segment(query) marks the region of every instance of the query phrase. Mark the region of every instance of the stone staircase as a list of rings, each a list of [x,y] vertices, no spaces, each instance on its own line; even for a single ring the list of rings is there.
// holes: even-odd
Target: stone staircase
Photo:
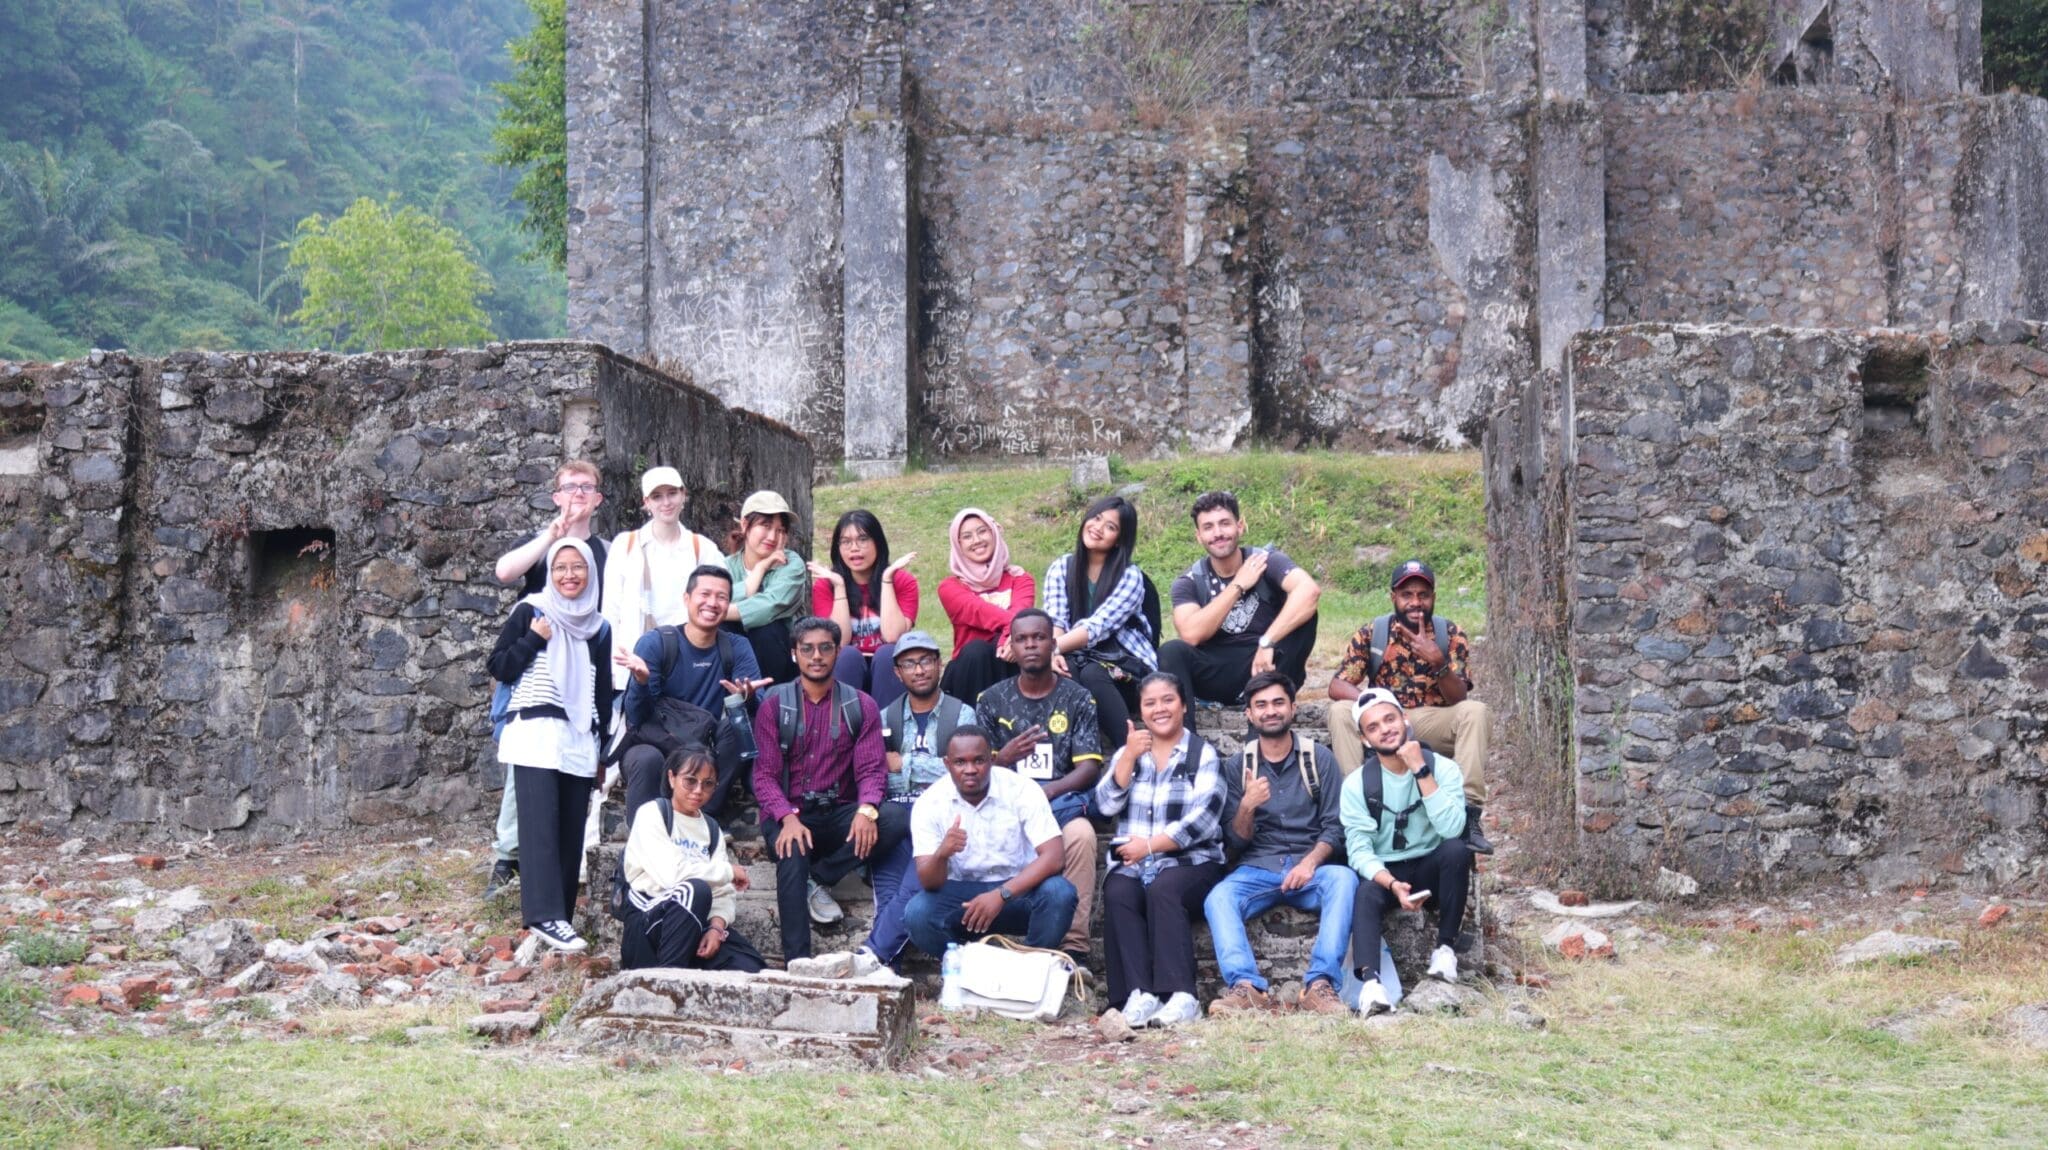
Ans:
[[[750,797],[729,814],[725,822],[736,861],[747,867],[751,887],[740,895],[734,928],[751,940],[772,963],[781,959],[775,900],[775,870]],[[1316,914],[1282,907],[1251,923],[1248,933],[1264,974],[1276,988],[1298,981],[1307,964],[1318,926]],[[846,915],[839,923],[813,926],[813,953],[855,949],[865,940],[875,912],[873,891],[858,871],[832,889]],[[1395,912],[1387,917],[1386,937],[1405,985],[1420,980],[1436,935],[1435,911]],[[1194,715],[1194,729],[1222,755],[1239,754],[1247,728],[1241,708],[1202,709]],[[1458,946],[1461,966],[1470,979],[1483,969],[1486,909],[1476,881]],[[606,891],[624,841],[618,818],[607,817],[608,839],[588,849],[592,891]],[[577,925],[596,951],[617,953],[618,926],[593,899]],[[1222,991],[1206,926],[1198,922],[1195,933],[1200,992],[1204,1002]],[[1304,699],[1300,705],[1294,730],[1327,747],[1327,702]],[[937,961],[910,947],[901,966],[923,994],[937,998]],[[1090,965],[1098,984],[1105,971],[1101,927],[1103,903],[1098,889],[1091,934],[1094,944]]]

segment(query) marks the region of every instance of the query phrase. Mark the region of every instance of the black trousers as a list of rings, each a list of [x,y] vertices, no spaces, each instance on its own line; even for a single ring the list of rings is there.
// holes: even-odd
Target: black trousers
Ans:
[[[1144,990],[1163,1000],[1175,992],[1196,993],[1196,974],[1191,922],[1201,915],[1204,899],[1225,874],[1221,862],[1207,862],[1162,868],[1149,886],[1121,869],[1109,875],[1104,884],[1104,929],[1110,1007],[1122,1007],[1133,990]]]
[[[767,964],[756,948],[738,932],[730,933],[710,958],[699,958],[696,952],[709,925],[709,910],[712,896],[710,886],[701,880],[689,880],[678,897],[662,901],[646,911],[631,909],[623,926],[620,965],[625,970],[662,967],[758,972]]]
[[[513,770],[520,836],[522,922],[528,925],[552,921],[572,921],[583,845],[583,834],[594,780],[549,769],[518,765]]]
[[[761,675],[779,683],[794,681],[797,674],[791,651],[791,638],[788,620],[774,620],[753,629],[746,629],[733,622],[723,624],[722,629],[745,637],[753,650]]]
[[[1396,880],[1409,883],[1413,890],[1429,890],[1439,914],[1438,944],[1454,946],[1464,917],[1472,866],[1472,853],[1465,839],[1447,839],[1427,856],[1383,864]],[[1359,883],[1354,902],[1352,952],[1356,975],[1362,981],[1377,980],[1384,914],[1400,905],[1395,895],[1369,878]]]
[[[941,689],[944,694],[973,705],[987,688],[1017,675],[1020,669],[1016,664],[999,659],[994,644],[986,640],[973,640],[963,645],[946,667],[941,677]]]
[[[887,858],[908,833],[909,804],[882,801],[878,806],[877,839],[865,860],[856,856],[849,834],[859,804],[849,803],[800,813],[799,819],[812,835],[811,850],[776,859],[778,920],[784,961],[812,956],[812,943],[808,901],[808,883],[813,879],[829,887],[860,867]],[[780,829],[780,823],[764,820],[761,828],[772,853]]]
[[[625,805],[628,831],[633,816],[646,803],[669,793],[666,781],[666,759],[657,748],[646,744],[629,748],[620,760],[625,782]],[[704,803],[704,815],[713,818],[721,818],[732,796],[734,785],[742,775],[738,732],[724,722],[721,710],[714,747],[710,749],[716,765],[716,782],[712,794]]]
[[[1077,655],[1068,657],[1075,681],[1088,690],[1096,703],[1099,726],[1105,751],[1112,752],[1122,747],[1128,737],[1128,725],[1137,708],[1136,682],[1119,683],[1099,662]]]
[[[1179,678],[1190,700],[1202,700],[1232,706],[1239,704],[1245,687],[1251,676],[1251,662],[1257,651],[1256,636],[1248,636],[1245,641],[1214,639],[1198,647],[1177,639],[1163,644],[1159,651],[1159,668]],[[1316,617],[1312,617],[1274,645],[1275,667],[1288,675],[1299,690],[1306,677],[1306,664],[1316,639]]]

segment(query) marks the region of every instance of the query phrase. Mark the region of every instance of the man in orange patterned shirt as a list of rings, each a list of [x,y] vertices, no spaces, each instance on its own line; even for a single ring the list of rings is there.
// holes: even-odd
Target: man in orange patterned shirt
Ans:
[[[1418,559],[1397,566],[1390,581],[1394,611],[1362,626],[1352,639],[1330,688],[1329,726],[1332,751],[1347,777],[1364,763],[1365,752],[1353,703],[1365,686],[1389,689],[1399,700],[1419,741],[1452,758],[1463,768],[1467,811],[1466,834],[1474,852],[1492,852],[1479,824],[1485,799],[1484,765],[1490,739],[1490,713],[1485,703],[1470,697],[1469,641],[1457,623],[1435,617],[1434,572]]]

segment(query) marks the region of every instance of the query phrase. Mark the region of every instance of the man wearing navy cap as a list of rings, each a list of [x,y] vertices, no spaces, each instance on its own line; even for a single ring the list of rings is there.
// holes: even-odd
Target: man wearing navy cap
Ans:
[[[1390,690],[1405,711],[1417,739],[1462,765],[1467,810],[1466,831],[1473,850],[1485,854],[1493,850],[1479,826],[1485,798],[1484,767],[1490,739],[1490,713],[1485,703],[1470,697],[1469,641],[1458,624],[1435,616],[1435,576],[1428,564],[1412,559],[1396,567],[1389,581],[1394,610],[1361,627],[1352,639],[1329,690],[1331,749],[1347,777],[1366,759],[1353,702],[1367,686]]]

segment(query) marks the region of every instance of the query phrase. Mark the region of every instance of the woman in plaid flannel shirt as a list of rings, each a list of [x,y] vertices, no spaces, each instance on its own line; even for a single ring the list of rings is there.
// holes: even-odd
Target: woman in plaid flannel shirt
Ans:
[[[1157,671],[1140,682],[1139,707],[1144,726],[1130,725],[1126,743],[1094,790],[1102,814],[1117,820],[1110,869],[1104,886],[1106,947],[1110,1002],[1120,1002],[1127,1024],[1170,1026],[1199,1018],[1191,921],[1200,913],[1208,892],[1223,877],[1225,785],[1214,749],[1185,725],[1187,703],[1178,678]]]

